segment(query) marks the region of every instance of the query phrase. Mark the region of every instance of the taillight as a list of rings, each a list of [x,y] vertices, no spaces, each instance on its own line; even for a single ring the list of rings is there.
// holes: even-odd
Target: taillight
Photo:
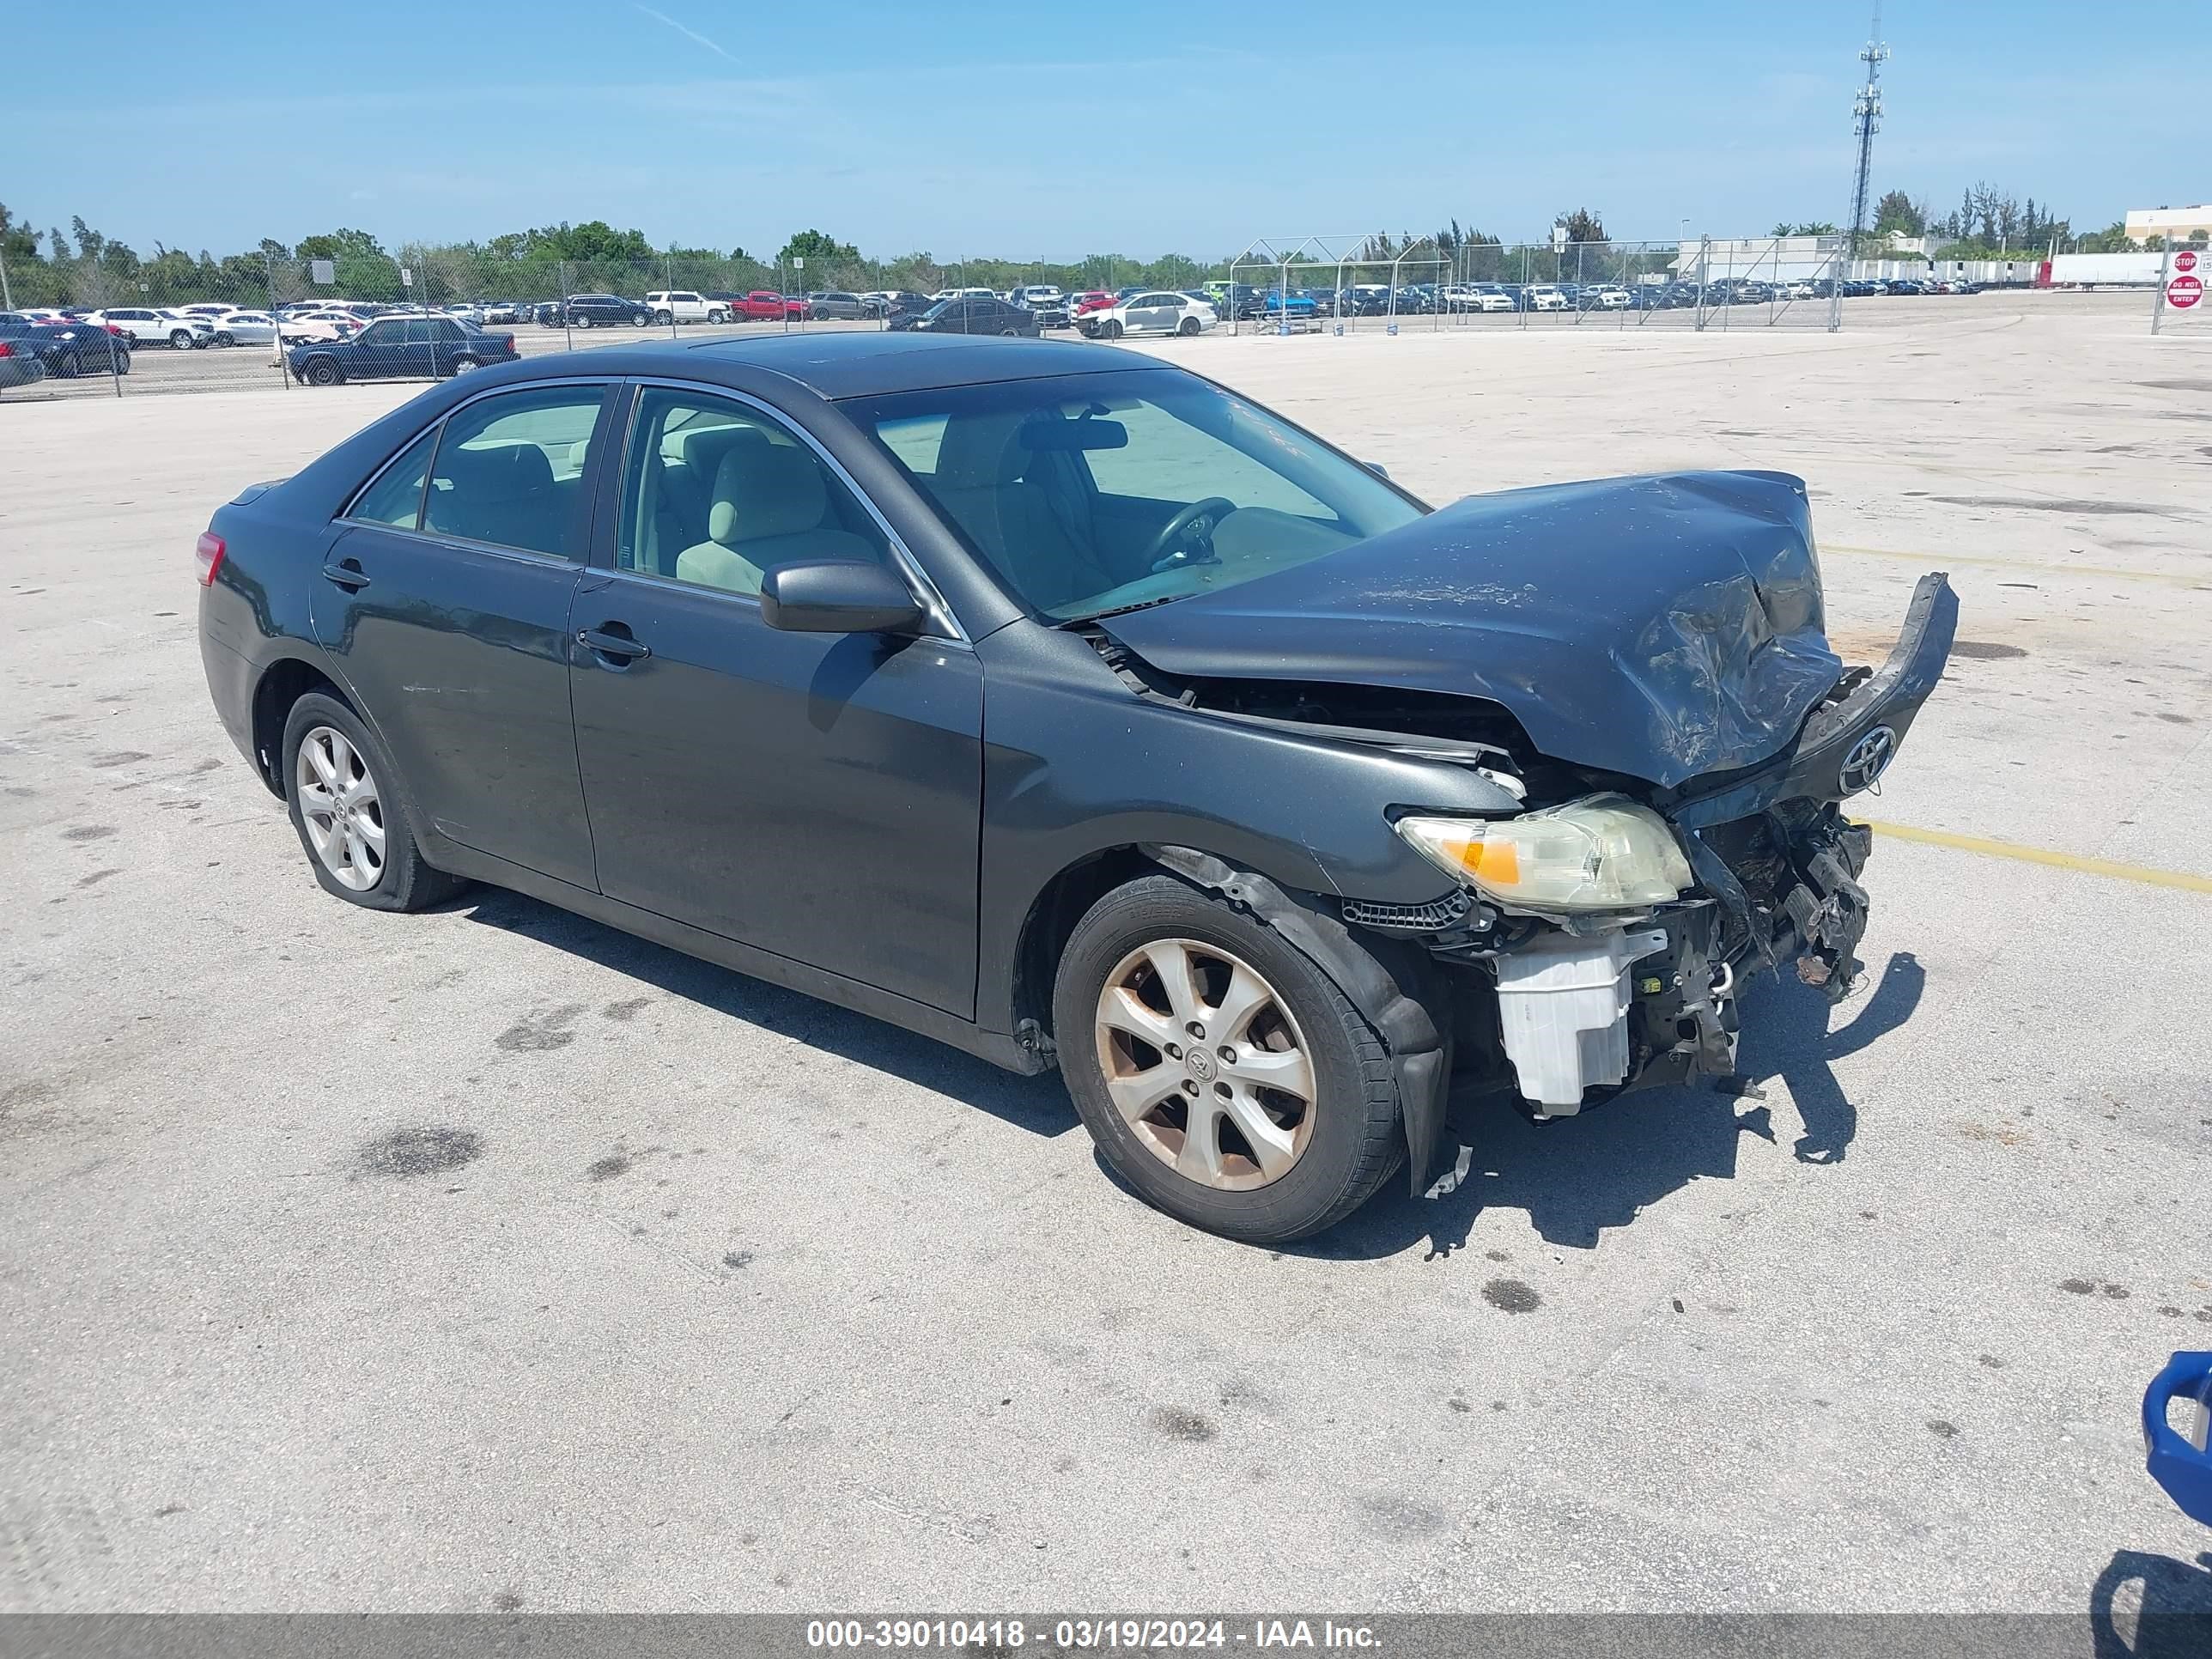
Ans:
[[[11,357],[14,354],[13,346],[6,342],[0,340],[0,358]]]
[[[226,552],[226,544],[222,538],[210,531],[200,533],[196,546],[195,556],[198,580],[203,586],[211,586]]]

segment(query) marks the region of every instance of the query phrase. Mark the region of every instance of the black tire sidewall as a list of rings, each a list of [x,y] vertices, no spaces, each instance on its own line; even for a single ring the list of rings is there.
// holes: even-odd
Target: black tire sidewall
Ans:
[[[1331,1225],[1370,1196],[1397,1160],[1374,1143],[1379,1134],[1402,1140],[1387,1055],[1363,1018],[1312,960],[1262,923],[1173,876],[1163,875],[1134,881],[1107,895],[1078,923],[1061,960],[1054,991],[1054,1031],[1064,1080],[1103,1158],[1122,1180],[1158,1209],[1206,1231],[1252,1243],[1287,1243]],[[1291,1171],[1266,1187],[1238,1192],[1203,1188],[1178,1175],[1138,1139],[1106,1093],[1096,1050],[1096,1004],[1107,975],[1138,945],[1164,938],[1182,938],[1219,946],[1253,966],[1290,1006],[1315,1066],[1318,1094],[1310,1140]]]
[[[382,745],[349,707],[325,692],[307,692],[295,702],[286,719],[279,758],[281,781],[288,811],[310,869],[319,885],[333,896],[367,908],[392,911],[416,909],[451,887],[451,881],[423,863],[414,836],[411,815],[398,776]],[[338,731],[363,756],[376,781],[386,832],[386,865],[375,887],[358,892],[339,883],[318,857],[307,831],[296,788],[296,760],[301,744],[309,729],[324,725]]]

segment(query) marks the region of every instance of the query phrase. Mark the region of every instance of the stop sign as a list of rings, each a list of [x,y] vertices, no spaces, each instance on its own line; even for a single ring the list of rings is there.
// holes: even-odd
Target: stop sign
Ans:
[[[2193,276],[2182,276],[2174,278],[2169,284],[2166,295],[2166,303],[2174,308],[2185,309],[2197,306],[2202,296],[2203,285],[2200,279]]]
[[[2185,250],[2178,251],[2173,260],[2173,267],[2178,272],[2187,273],[2194,270],[2197,263],[2197,255],[2193,250]]]

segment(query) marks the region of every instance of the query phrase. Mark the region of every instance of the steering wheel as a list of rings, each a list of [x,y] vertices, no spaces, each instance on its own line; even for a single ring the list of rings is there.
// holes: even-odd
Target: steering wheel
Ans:
[[[1156,536],[1144,557],[1148,568],[1153,574],[1188,564],[1218,562],[1211,541],[1213,531],[1222,519],[1237,510],[1236,504],[1224,497],[1212,496],[1197,501],[1177,512]]]

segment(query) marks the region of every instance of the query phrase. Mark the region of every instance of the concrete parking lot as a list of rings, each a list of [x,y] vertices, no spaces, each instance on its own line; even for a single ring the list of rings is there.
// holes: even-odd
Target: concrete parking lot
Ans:
[[[2150,337],[2136,296],[1989,295],[1894,307],[1856,330],[1500,329],[1163,344],[1442,501],[1475,489],[1672,466],[1778,466],[1810,480],[1838,644],[1878,655],[1923,568],[1951,569],[1963,605],[1959,655],[1868,817],[1938,839],[1876,838],[1869,989],[1841,1007],[1770,981],[1748,1000],[1742,1058],[1764,1098],[1667,1091],[1547,1126],[1489,1121],[1467,1188],[1432,1203],[1392,1193],[1328,1237],[1279,1254],[1232,1246],[1168,1222],[1105,1179],[1061,1090],[495,891],[414,918],[353,910],[317,890],[289,823],[219,730],[200,679],[190,550],[212,507],[247,481],[285,474],[415,386],[0,405],[0,1170],[4,1609],[699,1608],[2086,1609],[2100,1579],[2140,1581],[2145,1606],[2212,1608],[2210,1542],[2143,1477],[2136,1402],[2171,1349],[2212,1346],[2212,339]],[[2016,842],[2053,863],[1942,841]]]

